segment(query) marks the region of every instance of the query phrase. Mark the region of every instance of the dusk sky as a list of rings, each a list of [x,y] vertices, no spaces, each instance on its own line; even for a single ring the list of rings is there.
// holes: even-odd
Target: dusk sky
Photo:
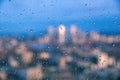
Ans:
[[[25,30],[26,29],[31,28],[35,30],[41,30],[51,25],[56,26],[60,24],[64,24],[67,26],[74,24],[85,30],[100,30],[104,29],[109,30],[116,30],[120,31],[120,1],[118,0],[0,0],[0,26],[1,32],[8,31],[19,31],[24,32]]]

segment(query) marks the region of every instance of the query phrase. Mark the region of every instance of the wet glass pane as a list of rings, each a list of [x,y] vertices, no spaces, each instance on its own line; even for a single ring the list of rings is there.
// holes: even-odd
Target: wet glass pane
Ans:
[[[120,80],[120,0],[0,0],[0,80]]]

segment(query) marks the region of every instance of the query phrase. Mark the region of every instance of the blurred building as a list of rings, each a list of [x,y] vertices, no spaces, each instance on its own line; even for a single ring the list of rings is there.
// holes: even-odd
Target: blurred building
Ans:
[[[51,26],[49,27],[48,28],[48,34],[49,36],[53,36],[55,33],[55,28]]]
[[[16,47],[15,52],[15,53],[19,55],[19,54],[23,54],[26,50],[27,52],[27,47],[25,43],[20,43],[18,47]]]
[[[64,25],[60,25],[58,28],[58,31],[59,43],[64,43],[65,41],[66,29]]]
[[[70,30],[72,41],[75,45],[78,41],[78,36],[77,38],[78,31],[77,27],[73,25],[74,26],[71,26]]]
[[[51,39],[50,35],[47,34],[43,37],[38,39],[38,43],[43,44],[48,44],[49,43]]]
[[[72,25],[70,29],[71,37],[73,43],[76,44],[84,44],[86,41],[86,36],[85,32],[84,32],[79,29],[74,25]]]
[[[42,70],[40,66],[35,66],[37,67],[32,67],[27,69],[27,80],[41,80],[43,76],[43,74]]]
[[[1,71],[0,72],[0,80],[6,80],[7,78],[7,74],[5,72]]]
[[[25,53],[24,51],[22,55],[21,55],[23,63],[28,64],[32,62],[33,58],[33,53],[29,51],[25,51]]]
[[[42,59],[48,59],[52,56],[49,55],[51,54],[47,52],[42,52],[40,53],[39,54],[39,58]]]
[[[59,65],[61,69],[65,69],[67,65],[66,66],[66,61],[65,57],[61,57],[59,63]]]
[[[11,67],[15,68],[20,67],[20,65],[18,61],[12,56],[10,56],[9,59],[9,63]]]
[[[91,32],[90,35],[90,39],[93,41],[99,41],[100,37],[100,35],[96,32]]]
[[[98,67],[101,68],[108,68],[106,67],[111,66],[115,65],[116,61],[114,57],[109,57],[107,53],[103,52],[102,53],[99,49],[95,49],[94,51],[93,49],[93,53],[98,56]]]

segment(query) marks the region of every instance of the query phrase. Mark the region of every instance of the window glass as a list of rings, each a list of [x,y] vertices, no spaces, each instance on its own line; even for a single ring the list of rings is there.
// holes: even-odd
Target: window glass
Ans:
[[[120,0],[0,0],[0,80],[120,80]]]

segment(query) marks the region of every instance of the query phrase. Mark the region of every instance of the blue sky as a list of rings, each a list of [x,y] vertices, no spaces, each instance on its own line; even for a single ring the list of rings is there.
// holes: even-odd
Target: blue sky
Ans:
[[[114,30],[119,30],[120,26],[119,27],[120,21],[120,1],[118,0],[0,0],[0,29],[4,29],[0,31],[2,32],[7,31],[24,31],[29,28],[33,28],[35,30],[41,30],[47,28],[46,26],[47,26],[51,25],[56,26],[60,24],[64,24],[67,26],[72,25],[70,24],[75,24],[79,26],[83,29],[90,30],[94,29],[95,30],[103,30],[101,29],[111,30],[116,29]]]

